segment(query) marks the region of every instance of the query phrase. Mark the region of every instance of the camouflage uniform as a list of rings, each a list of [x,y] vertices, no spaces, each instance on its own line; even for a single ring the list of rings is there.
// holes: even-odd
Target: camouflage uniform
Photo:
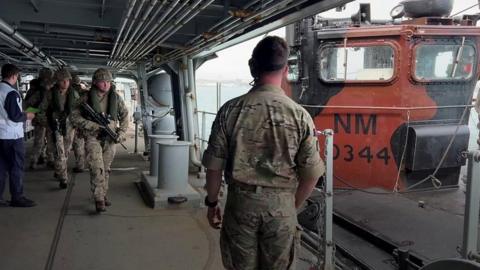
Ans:
[[[79,172],[83,171],[85,168],[85,142],[84,137],[81,132],[80,130],[76,129],[75,134],[72,145],[75,158],[75,164],[74,171]],[[79,98],[86,90],[82,90],[80,83],[80,79],[77,75],[73,75],[72,84],[72,88],[75,92],[75,95]]]
[[[203,156],[203,165],[209,170],[224,170],[225,179],[228,185],[228,194],[223,218],[220,242],[224,266],[228,269],[294,269],[296,253],[300,239],[300,232],[297,221],[295,205],[295,191],[299,179],[318,178],[324,173],[324,165],[320,158],[317,140],[314,134],[314,124],[309,114],[300,106],[287,97],[281,89],[272,85],[256,86],[247,94],[227,102],[219,111],[213,125],[208,147]]]
[[[115,155],[115,142],[110,138],[104,135],[100,126],[89,118],[79,105],[72,113],[71,119],[75,126],[82,131],[85,138],[86,158],[90,172],[91,187],[96,204],[97,211],[106,211],[104,210],[108,190],[108,186],[110,167]],[[115,92],[111,93],[117,95],[116,99],[117,103],[117,119],[111,119],[109,127],[119,135],[120,140],[123,140],[128,127],[128,111],[121,97]],[[105,94],[102,98],[99,94],[100,90],[94,84],[89,92],[85,94],[80,98],[80,102],[85,102],[94,108],[90,96],[97,95],[103,115],[109,111],[108,94]],[[108,81],[112,81],[112,76],[109,71],[102,69],[98,69],[94,74],[92,81],[103,80]],[[108,92],[115,91],[113,84]]]
[[[38,79],[31,80],[31,87],[27,93],[24,104],[25,109],[31,107],[38,108],[44,97],[45,93],[49,90],[53,77],[53,73],[50,69],[46,68],[42,68],[39,73]],[[30,160],[29,165],[31,169],[35,169],[40,157],[46,158],[45,152],[46,150],[46,142],[45,138],[46,134],[46,127],[39,122],[37,118],[32,119],[32,124],[34,127],[34,131],[33,152]],[[54,161],[53,155],[47,151],[48,161]]]
[[[37,116],[38,120],[47,125],[47,138],[51,138],[47,142],[49,149],[52,149],[55,157],[54,163],[55,175],[58,179],[60,183],[60,187],[65,188],[68,181],[67,161],[75,130],[74,129],[68,118],[69,110],[67,107],[67,100],[69,93],[72,89],[68,88],[62,96],[61,92],[57,83],[45,96],[39,107],[41,111]],[[71,79],[71,74],[67,71],[62,69],[56,72],[55,75],[57,81]],[[58,95],[59,108],[55,103],[56,102],[54,96]]]

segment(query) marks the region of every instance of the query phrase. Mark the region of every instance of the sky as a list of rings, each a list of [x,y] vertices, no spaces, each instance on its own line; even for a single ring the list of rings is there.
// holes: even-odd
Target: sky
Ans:
[[[226,81],[239,80],[247,82],[252,79],[248,68],[248,61],[251,55],[253,48],[264,35],[258,37],[221,51],[217,52],[218,58],[209,61],[202,65],[197,71],[196,76],[197,80],[205,80]],[[371,15],[372,19],[390,19],[389,13],[391,9],[401,2],[401,0],[360,0],[347,4],[345,10],[337,13],[334,9],[320,14],[324,17],[332,18],[349,17],[353,14],[358,11],[359,3],[371,3]],[[478,3],[478,0],[454,0],[454,4],[451,15]],[[283,28],[267,33],[270,35],[275,35],[285,37],[285,30]],[[470,14],[480,12],[479,7],[475,7],[466,12]]]

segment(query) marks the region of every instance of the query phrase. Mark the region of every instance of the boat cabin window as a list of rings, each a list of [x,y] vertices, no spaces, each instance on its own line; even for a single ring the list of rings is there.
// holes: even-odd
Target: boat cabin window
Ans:
[[[457,80],[466,80],[470,79],[473,73],[475,57],[475,51],[473,46],[469,45],[439,45],[423,44],[415,47],[415,65],[414,78],[418,81],[434,81]]]
[[[298,82],[300,74],[299,62],[299,52],[295,53],[293,53],[289,56],[288,61],[288,65],[289,69],[288,71],[287,78],[289,82]]]
[[[386,81],[391,79],[394,74],[394,52],[393,48],[387,45],[379,45],[377,46],[349,47],[336,47],[330,46],[321,48],[319,56],[320,60],[319,77],[326,82],[351,81]]]

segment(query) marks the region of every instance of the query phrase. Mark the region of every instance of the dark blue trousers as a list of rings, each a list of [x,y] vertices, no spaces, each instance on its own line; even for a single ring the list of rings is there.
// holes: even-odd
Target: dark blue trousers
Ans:
[[[0,199],[2,199],[5,187],[6,178],[8,172],[9,178],[9,185],[11,197],[11,201],[17,200],[23,196],[23,177],[24,163],[25,149],[24,142],[23,138],[9,140],[5,139],[0,139]]]

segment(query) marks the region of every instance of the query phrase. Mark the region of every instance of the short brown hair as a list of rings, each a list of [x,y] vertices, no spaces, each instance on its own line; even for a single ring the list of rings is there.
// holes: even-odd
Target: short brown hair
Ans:
[[[20,69],[14,65],[9,63],[4,65],[3,65],[1,69],[1,73],[2,79],[7,79],[12,77],[20,73]]]
[[[251,72],[254,77],[257,77],[263,73],[275,71],[282,69],[287,63],[289,54],[289,48],[286,42],[283,38],[276,36],[267,36],[260,41],[253,50],[251,58],[249,62]]]

